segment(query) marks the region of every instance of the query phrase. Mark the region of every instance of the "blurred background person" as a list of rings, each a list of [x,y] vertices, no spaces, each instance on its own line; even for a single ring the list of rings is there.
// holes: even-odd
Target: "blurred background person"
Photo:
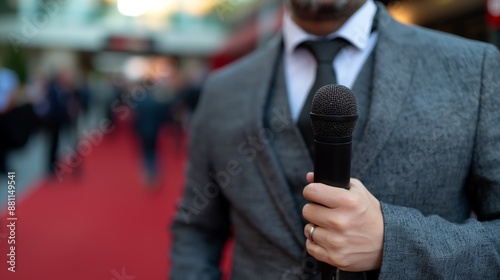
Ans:
[[[37,128],[39,124],[38,119],[34,113],[31,101],[27,96],[24,83],[26,79],[24,61],[23,59],[17,60],[13,57],[5,57],[5,64],[7,67],[0,67],[0,161],[0,172],[7,172],[11,167],[7,161],[9,152],[23,148],[28,141],[31,135]]]
[[[183,80],[181,89],[176,100],[176,115],[178,115],[177,119],[180,119],[184,121],[183,125],[184,129],[188,127],[193,113],[195,111],[203,85],[208,73],[208,67],[205,63],[192,59],[187,59],[183,66],[182,73]]]
[[[157,187],[160,174],[168,167],[166,166],[159,166],[158,153],[158,145],[157,141],[160,130],[167,122],[173,123],[172,106],[174,101],[178,93],[179,87],[179,79],[174,59],[159,58],[149,60],[145,66],[145,72],[141,78],[140,82],[135,82],[130,88],[132,94],[140,94],[144,96],[138,97],[135,112],[135,121],[134,126],[139,138],[141,145],[145,184],[150,187]]]
[[[15,121],[9,113],[12,109],[15,103],[15,97],[18,90],[19,84],[18,78],[16,74],[12,71],[8,69],[0,67],[0,137],[0,173],[7,173],[6,161],[6,157],[8,149],[12,146],[11,140],[11,133],[14,133],[6,128],[11,127],[13,125],[8,123]]]
[[[43,117],[45,121],[50,143],[48,147],[48,155],[47,170],[51,175],[55,172],[60,140],[60,135],[62,130],[67,129],[70,133],[70,137],[76,142],[77,133],[76,126],[79,115],[86,106],[87,98],[87,93],[77,84],[74,69],[66,68],[56,72],[47,85],[46,102],[48,109]]]

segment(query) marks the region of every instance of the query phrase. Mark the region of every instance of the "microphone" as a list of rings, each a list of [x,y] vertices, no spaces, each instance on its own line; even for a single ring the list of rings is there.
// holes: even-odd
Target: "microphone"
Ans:
[[[350,180],[351,162],[352,138],[353,132],[358,118],[356,102],[355,98],[351,90],[344,86],[338,85],[326,85],[319,89],[313,97],[311,113],[310,114],[311,122],[314,135],[314,181],[332,186],[346,189],[350,189],[349,184]],[[338,279],[338,269],[325,263],[319,263],[321,274],[321,280],[327,280]]]
[[[314,135],[314,174],[315,182],[323,183],[331,186],[349,189],[351,162],[352,136],[358,116],[356,102],[355,98],[351,90],[344,86],[338,85],[326,85],[319,89],[313,97],[311,113],[310,114],[312,127]]]

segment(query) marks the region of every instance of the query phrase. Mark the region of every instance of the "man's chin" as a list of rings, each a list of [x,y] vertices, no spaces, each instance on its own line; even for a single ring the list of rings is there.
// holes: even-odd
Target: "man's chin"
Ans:
[[[298,17],[304,20],[311,21],[324,21],[340,19],[349,15],[349,10],[345,8],[348,6],[349,0],[287,0],[289,6],[293,13]]]

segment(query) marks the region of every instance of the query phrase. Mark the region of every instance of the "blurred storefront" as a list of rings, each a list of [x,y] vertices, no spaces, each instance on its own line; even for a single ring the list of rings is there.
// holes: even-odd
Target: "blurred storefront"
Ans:
[[[280,25],[280,15],[283,11],[280,0],[266,1],[258,0],[143,0],[8,0],[0,2],[0,55],[0,59],[8,53],[17,53],[25,48],[32,64],[33,57],[37,58],[36,63],[39,67],[54,67],[39,64],[40,57],[44,56],[45,50],[62,50],[75,56],[74,61],[86,70],[108,71],[112,68],[117,69],[123,67],[124,58],[139,55],[172,55],[178,57],[195,57],[209,59],[215,68],[222,66],[247,53],[269,38]],[[498,34],[499,0],[384,0],[392,13],[400,21],[410,24],[417,24],[474,39],[486,41],[490,40],[490,34],[494,35]],[[106,56],[119,52],[118,56]]]
[[[14,70],[27,89],[41,87],[61,72],[71,71],[76,83],[89,88],[92,102],[91,110],[99,106],[102,115],[109,111],[110,99],[116,98],[116,88],[133,85],[151,77],[168,76],[167,80],[157,81],[163,88],[167,82],[181,93],[183,88],[199,87],[211,67],[210,62],[214,54],[225,47],[232,36],[250,23],[259,21],[266,22],[261,16],[274,17],[273,10],[266,7],[280,1],[269,2],[254,0],[128,0],[0,0],[0,66]],[[257,36],[247,38],[248,32],[243,32],[240,37],[245,41],[240,53],[251,51],[257,45],[248,41],[258,41]],[[35,103],[43,98],[43,92],[39,91],[23,90],[24,99],[30,99]],[[155,61],[165,57],[169,70],[167,74],[162,70],[155,69]],[[263,34],[260,28],[255,34]]]
[[[481,0],[430,0],[408,1],[391,1],[390,8],[393,15],[400,21],[411,24],[415,24],[450,33],[475,40],[488,41],[488,26],[486,20],[485,6],[486,2]]]
[[[74,55],[70,60],[85,68],[93,68],[98,71],[108,71],[112,68],[119,69],[123,67],[124,58],[139,55],[174,55],[178,57],[207,57],[221,47],[227,39],[236,23],[254,13],[259,7],[258,1],[250,0],[226,1],[211,1],[197,0],[181,1],[145,0],[141,1],[129,0],[82,0],[78,1],[64,0],[9,0],[0,2],[0,54],[0,58],[28,50],[22,54],[28,56],[32,62],[45,70],[55,67],[53,58],[48,64],[40,64],[40,60],[47,61],[41,57],[50,56],[55,50],[64,52],[65,56]],[[112,53],[121,53],[118,59],[105,57]],[[92,60],[93,54],[99,54],[97,59]],[[60,64],[68,63],[68,59],[63,59]],[[107,63],[102,63],[103,57]],[[115,65],[109,64],[116,61]]]

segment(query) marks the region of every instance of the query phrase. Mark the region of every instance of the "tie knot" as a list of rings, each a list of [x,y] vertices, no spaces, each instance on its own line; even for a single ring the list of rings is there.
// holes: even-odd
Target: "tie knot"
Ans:
[[[314,56],[318,63],[332,63],[333,60],[342,48],[350,44],[349,42],[342,38],[337,38],[330,40],[315,40],[317,41],[309,40],[304,42],[299,45],[299,47],[302,47],[310,51],[313,56]]]

